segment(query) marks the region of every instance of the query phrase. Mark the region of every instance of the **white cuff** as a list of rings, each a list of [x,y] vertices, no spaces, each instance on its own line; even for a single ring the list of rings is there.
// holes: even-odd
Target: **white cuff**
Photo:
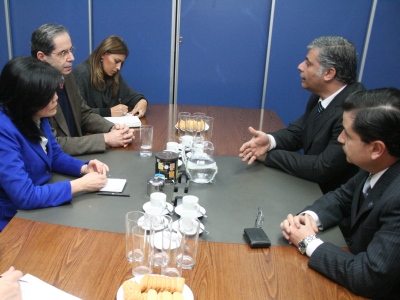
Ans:
[[[312,257],[311,256],[317,247],[324,243],[321,239],[318,238],[313,240],[307,245],[306,252],[306,253],[308,257]]]
[[[269,138],[270,146],[270,147],[268,151],[272,150],[272,149],[276,148],[276,141],[274,137],[272,135],[268,134],[267,133],[268,140]]]
[[[318,216],[315,212],[307,210],[308,211],[304,211],[300,214],[307,214],[311,216],[316,223],[317,225],[319,230],[322,230],[323,228],[323,227]]]

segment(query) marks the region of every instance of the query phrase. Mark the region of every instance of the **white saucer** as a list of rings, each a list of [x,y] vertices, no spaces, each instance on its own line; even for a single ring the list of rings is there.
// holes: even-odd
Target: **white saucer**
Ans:
[[[158,220],[159,224],[160,225],[153,228],[156,230],[160,230],[166,227],[169,221],[165,216],[160,216]],[[150,226],[149,221],[146,221],[145,217],[141,217],[140,219],[139,217],[138,223],[142,228],[146,230],[150,230]]]
[[[204,223],[203,225],[200,221],[200,224],[199,235],[202,234],[205,228]],[[172,223],[172,228],[177,229],[178,227],[178,221],[180,220],[177,220]]]
[[[206,212],[206,211],[204,207],[200,206],[199,208],[199,212],[197,213],[197,217],[199,218],[203,217],[203,216]],[[182,205],[179,205],[175,207],[175,212],[179,215],[183,214],[182,213],[183,208]]]
[[[194,296],[192,290],[185,284],[183,289],[182,294],[185,300],[194,300]],[[124,297],[123,286],[121,285],[117,291],[116,300],[126,300]],[[140,284],[140,282],[143,277],[144,276],[137,276],[130,279],[132,281],[134,281]],[[156,275],[159,276],[163,276],[161,275]]]
[[[164,209],[162,213],[164,215],[169,214],[169,211],[173,212],[173,208],[172,204],[167,202],[166,204],[167,208]],[[143,205],[143,210],[147,213],[148,208],[151,207],[151,202],[149,201],[147,202]]]
[[[162,249],[162,236],[163,232],[161,230],[154,235],[154,246],[158,249]],[[174,239],[171,244],[171,249],[175,249],[179,247],[180,243],[175,239]],[[175,234],[176,239],[177,238],[179,237],[179,240],[182,239],[182,235],[179,231],[179,235]],[[174,226],[173,224],[172,226]]]

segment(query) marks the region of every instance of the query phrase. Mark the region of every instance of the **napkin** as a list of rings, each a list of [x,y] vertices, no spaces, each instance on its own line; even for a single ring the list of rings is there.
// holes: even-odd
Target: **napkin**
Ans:
[[[112,178],[108,178],[108,181],[105,187],[104,187],[99,191],[114,192],[122,192],[126,183],[127,180],[125,179]]]
[[[55,300],[53,299],[62,300],[82,300],[76,297],[61,290],[49,284],[30,274],[25,274],[21,279],[28,282],[20,282],[22,297],[23,300]]]
[[[139,127],[141,126],[141,122],[139,118],[130,114],[127,114],[127,115],[119,117],[105,117],[108,121],[119,124],[125,124],[129,127]]]

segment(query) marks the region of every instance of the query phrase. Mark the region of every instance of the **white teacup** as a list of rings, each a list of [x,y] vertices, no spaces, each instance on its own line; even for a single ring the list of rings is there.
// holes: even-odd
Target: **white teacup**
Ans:
[[[168,142],[166,145],[166,149],[167,151],[171,151],[177,153],[179,152],[179,144],[176,142]]]
[[[182,210],[185,211],[192,211],[196,212],[196,219],[197,217],[197,212],[199,211],[200,207],[199,203],[198,205],[199,199],[199,198],[195,196],[191,195],[187,195],[182,198]]]
[[[181,141],[182,145],[186,147],[191,148],[191,147],[193,140],[193,136],[186,135],[181,137]]]
[[[183,210],[181,214],[181,218],[184,219],[197,219],[198,217],[198,211],[196,210]]]
[[[152,207],[160,208],[161,210],[161,211],[165,209],[166,205],[166,194],[164,193],[159,192],[155,192],[150,194],[150,203]]]

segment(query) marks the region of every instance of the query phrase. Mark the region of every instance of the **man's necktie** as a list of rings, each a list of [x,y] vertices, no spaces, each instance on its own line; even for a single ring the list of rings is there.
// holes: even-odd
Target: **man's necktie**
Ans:
[[[364,198],[366,198],[370,192],[371,190],[371,186],[370,182],[372,175],[371,173],[366,180],[363,188],[363,192]]]
[[[321,113],[324,109],[324,108],[321,103],[321,101],[318,101],[317,109],[316,112],[314,122],[314,125],[320,116],[321,114]]]

